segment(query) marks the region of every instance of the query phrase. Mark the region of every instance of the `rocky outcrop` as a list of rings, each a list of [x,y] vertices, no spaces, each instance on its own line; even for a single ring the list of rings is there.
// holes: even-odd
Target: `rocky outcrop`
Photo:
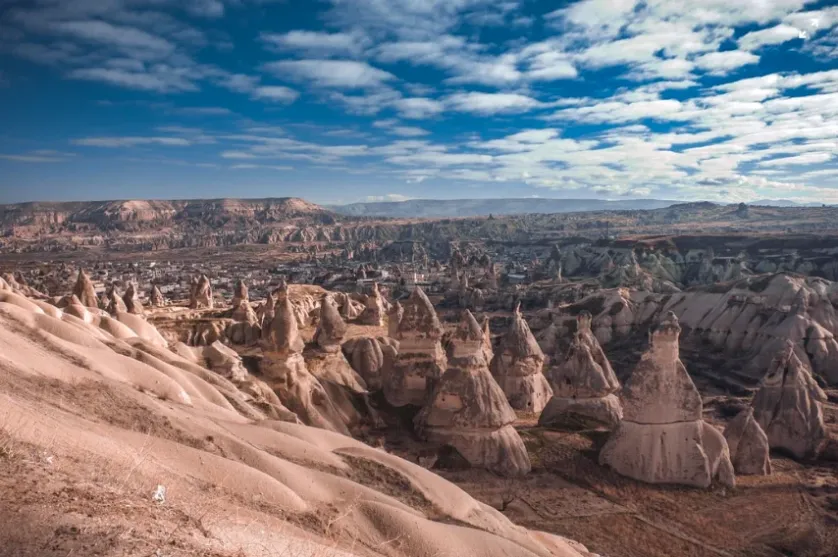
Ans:
[[[116,293],[116,289],[114,285],[111,285],[107,292],[106,297],[107,304],[106,305],[106,311],[112,315],[122,312],[127,312],[127,308],[123,298]]]
[[[133,281],[129,283],[125,293],[123,296],[123,300],[127,312],[130,313],[140,315],[144,315],[145,312],[141,302],[139,299],[137,289],[135,284]]]
[[[190,297],[189,307],[192,309],[197,309],[204,308],[211,309],[214,307],[214,303],[211,283],[207,276],[202,274],[198,280],[193,285]]]
[[[243,280],[238,280],[235,285],[233,293],[232,306],[237,307],[242,300],[249,301],[249,292],[248,288]]]
[[[382,390],[384,378],[391,370],[398,353],[398,342],[394,339],[382,337],[377,338],[367,337],[357,337],[345,342],[342,346],[342,350],[351,366],[364,380],[370,393]]]
[[[754,417],[753,408],[746,408],[735,417],[727,426],[724,431],[724,435],[730,449],[731,459],[736,474],[743,475],[771,475],[771,464],[769,454],[769,442],[765,433]]]
[[[85,307],[94,308],[98,308],[98,300],[92,281],[84,270],[80,268],[78,275],[72,294],[74,294]]]
[[[383,298],[379,290],[378,283],[373,283],[371,294],[366,296],[364,310],[356,320],[360,324],[375,326],[384,326],[385,306]]]
[[[587,429],[599,427],[614,428],[622,418],[622,407],[615,393],[619,390],[620,384],[605,354],[596,338],[591,331],[591,313],[584,311],[577,316],[577,330],[566,355],[553,358],[554,364],[544,373],[553,389],[553,396],[540,415],[539,425],[575,429]]]
[[[390,311],[388,313],[388,336],[395,338],[400,323],[404,313],[404,310],[399,301],[396,301],[391,307]]]
[[[414,419],[418,435],[429,441],[452,447],[474,467],[484,468],[505,476],[523,476],[532,468],[526,449],[518,433],[511,425],[516,419],[515,413],[508,403],[505,395],[490,373],[483,351],[483,332],[470,311],[465,310],[458,328],[449,345],[448,354],[448,368],[442,376],[427,404]]]
[[[816,383],[808,365],[802,361],[793,343],[788,342],[785,348],[776,355],[760,385],[752,403],[754,417],[766,434],[770,447],[783,450],[798,458],[816,456],[826,436],[822,404],[827,400],[826,394]]]
[[[443,334],[442,326],[431,302],[420,287],[416,287],[404,305],[404,313],[395,336],[399,343],[399,351],[391,372],[383,378],[383,388],[386,399],[392,405],[398,407],[408,405],[423,406],[446,367],[446,357],[440,342]]]
[[[157,285],[153,285],[149,293],[149,303],[151,307],[162,307],[166,305],[166,300],[163,294]]]
[[[650,344],[622,391],[623,420],[607,441],[600,454],[600,463],[609,466],[622,475],[649,483],[681,484],[707,488],[714,479],[727,486],[736,485],[728,445],[720,432],[702,420],[702,399],[679,357],[679,337],[681,329],[677,317],[671,312],[665,315],[651,334]]]
[[[259,342],[262,336],[262,328],[259,317],[246,298],[241,298],[233,308],[230,314],[232,321],[226,328],[226,335],[231,343],[239,345],[253,345]]]
[[[491,362],[491,372],[505,393],[513,409],[536,413],[541,412],[553,394],[551,388],[542,372],[544,356],[520,311],[520,307],[516,307],[511,324]]]
[[[299,331],[286,286],[277,292],[276,311],[268,338],[263,349],[264,355],[260,365],[260,369],[268,384],[275,390],[283,406],[295,413],[304,424],[348,434],[349,432],[343,419],[331,400],[323,386],[308,370],[303,355],[304,343]]]
[[[335,304],[331,297],[327,295],[321,303],[320,316],[318,325],[314,335],[314,340],[323,351],[330,352],[336,352],[340,351],[342,342],[347,330],[346,324],[341,317]]]

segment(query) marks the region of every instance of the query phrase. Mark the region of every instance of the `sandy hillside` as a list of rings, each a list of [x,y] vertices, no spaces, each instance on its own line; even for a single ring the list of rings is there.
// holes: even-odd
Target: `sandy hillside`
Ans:
[[[0,555],[31,556],[323,556],[327,555],[569,557],[589,556],[581,546],[559,537],[517,527],[501,514],[430,471],[347,437],[291,423],[267,420],[250,398],[224,379],[160,347],[161,336],[148,324],[90,314],[77,317],[3,290],[0,294],[0,498]]]

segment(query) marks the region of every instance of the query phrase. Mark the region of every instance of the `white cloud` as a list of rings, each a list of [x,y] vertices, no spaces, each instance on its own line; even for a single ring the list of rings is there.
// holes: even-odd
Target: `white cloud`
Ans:
[[[268,44],[281,49],[302,52],[308,55],[317,56],[358,56],[372,43],[367,37],[360,33],[355,32],[341,33],[331,33],[299,30],[295,30],[284,34],[270,33],[263,33],[260,38]]]
[[[741,49],[748,50],[756,50],[766,46],[777,45],[795,39],[802,39],[806,38],[805,33],[797,28],[789,25],[780,24],[774,27],[748,33],[738,40],[738,44]]]
[[[155,57],[169,54],[176,48],[170,41],[135,28],[115,25],[103,21],[91,20],[85,21],[69,21],[57,23],[54,28],[63,33],[71,35],[83,40],[109,45],[128,50],[139,57],[145,57],[150,56]]]
[[[435,99],[419,97],[411,97],[409,98],[402,98],[395,101],[393,105],[399,112],[402,117],[410,119],[424,119],[440,114],[444,109],[444,105]]]
[[[97,67],[71,70],[67,75],[73,79],[93,81],[99,81],[126,88],[158,92],[163,93],[191,91],[197,91],[198,88],[187,73],[167,66],[151,68],[148,72],[136,72],[120,69]]]
[[[469,92],[467,93],[458,93],[448,96],[445,100],[446,106],[455,111],[479,114],[517,113],[525,112],[539,107],[543,104],[531,97],[525,95],[513,93],[491,93]]]
[[[9,154],[4,154],[0,153],[0,159],[16,162],[29,163],[48,163],[65,162],[74,156],[74,154],[52,150],[45,149],[41,150],[36,150],[23,153]]]
[[[279,61],[265,64],[264,69],[279,78],[288,77],[297,81],[305,82],[318,87],[343,88],[348,89],[371,88],[382,86],[385,82],[396,79],[392,74],[371,66],[364,62],[345,60],[308,59],[303,60]]]
[[[389,193],[391,194],[379,195],[375,195],[367,196],[361,201],[366,202],[401,202],[411,200],[416,198],[400,194]]]
[[[751,53],[738,50],[730,50],[732,51],[713,52],[703,55],[695,59],[695,65],[712,73],[725,73],[743,66],[759,62],[759,56],[755,55]]]
[[[294,169],[290,166],[272,165],[252,164],[236,164],[228,167],[233,170],[251,170],[266,169],[280,171],[289,171]]]
[[[281,86],[261,86],[255,88],[252,93],[253,98],[287,104],[293,103],[299,96],[299,92],[287,87]]]
[[[192,144],[189,140],[181,137],[153,137],[125,136],[116,136],[112,137],[94,137],[75,139],[70,142],[76,145],[93,147],[114,148],[129,147],[145,145],[176,146],[188,146]]]
[[[788,157],[776,158],[760,162],[760,166],[766,167],[815,164],[830,161],[833,157],[833,153],[815,152]]]

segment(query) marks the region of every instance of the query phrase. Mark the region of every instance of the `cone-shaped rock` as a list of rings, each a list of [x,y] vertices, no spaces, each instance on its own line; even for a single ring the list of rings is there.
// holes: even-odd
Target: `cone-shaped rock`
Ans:
[[[404,309],[398,300],[392,306],[388,314],[388,336],[395,338],[396,334],[397,334],[399,325],[404,313]]]
[[[119,296],[116,292],[115,286],[112,285],[109,289],[106,296],[107,303],[106,307],[106,311],[111,314],[114,315],[118,313],[122,313],[127,312],[127,308],[123,298]]]
[[[123,297],[123,301],[127,312],[133,314],[142,315],[144,314],[144,310],[138,296],[137,289],[134,282],[130,282]]]
[[[421,288],[416,287],[404,305],[404,313],[395,336],[399,343],[399,352],[391,372],[383,378],[384,394],[390,404],[397,407],[408,405],[423,406],[446,366],[446,358],[440,342],[443,332],[440,322],[431,302]]]
[[[151,290],[149,294],[149,299],[151,307],[160,307],[164,306],[166,302],[162,292],[157,285],[153,285]]]
[[[396,340],[380,338],[361,337],[350,340],[343,344],[342,349],[351,366],[365,382],[369,391],[374,392],[380,391],[383,387],[383,379],[391,370],[397,356]],[[385,340],[388,340],[394,344],[388,344]]]
[[[494,356],[491,366],[492,373],[505,393],[510,404],[516,410],[538,413],[542,411],[552,395],[552,390],[542,372],[544,356],[521,313],[520,308],[516,306],[511,326],[503,338],[498,352]]]
[[[577,330],[567,352],[563,358],[558,356],[554,360],[555,364],[545,374],[553,389],[554,396],[542,412],[538,423],[543,426],[566,427],[574,429],[587,429],[602,426],[612,428],[616,426],[622,417],[622,408],[615,392],[620,388],[620,384],[598,341],[591,331],[591,313],[584,311],[577,316]]]
[[[330,296],[325,296],[321,304],[319,323],[314,335],[314,340],[322,350],[329,352],[339,352],[341,347],[342,342],[347,330],[347,326],[341,317],[336,305]]]
[[[309,372],[302,354],[304,342],[299,333],[296,319],[286,287],[277,290],[277,301],[268,341],[264,349],[264,356],[260,364],[260,369],[270,386],[274,389],[283,405],[295,413],[304,424],[336,431],[345,434],[349,432],[341,416],[323,386],[314,375]]]
[[[79,299],[82,305],[89,308],[98,308],[98,300],[92,282],[89,277],[83,269],[80,269],[78,275],[74,288],[72,293]]]
[[[249,301],[249,291],[246,285],[243,280],[238,280],[235,285],[233,294],[232,305],[234,308],[237,307],[242,300]]]
[[[414,421],[420,436],[430,441],[452,446],[473,466],[487,469],[505,476],[520,476],[530,472],[531,466],[526,449],[518,433],[511,425],[516,419],[515,413],[509,404],[504,393],[491,374],[483,354],[482,343],[483,332],[471,313],[466,309],[449,347],[449,367],[440,379],[428,403],[417,415]]]
[[[670,311],[663,318],[651,335],[650,344],[622,391],[623,409],[623,420],[607,441],[600,454],[600,463],[608,465],[620,474],[649,483],[664,483],[708,487],[714,478],[726,486],[735,486],[735,477],[727,442],[719,431],[702,420],[702,403],[700,395],[679,358],[679,344],[680,326],[675,315]]]
[[[373,285],[371,294],[366,297],[365,306],[364,310],[358,318],[358,322],[362,324],[376,326],[383,326],[385,311],[383,298],[379,290],[378,284],[376,281]]]
[[[483,335],[483,345],[484,355],[487,362],[491,362],[494,356],[490,326],[489,318],[485,316],[482,323]]]
[[[214,305],[211,283],[208,277],[202,274],[193,287],[190,302],[190,308],[194,309],[205,308],[212,309]]]
[[[784,349],[777,354],[761,383],[752,403],[755,418],[767,436],[770,447],[782,449],[799,458],[816,455],[826,435],[822,404],[827,400],[826,393],[816,384],[808,364],[802,361],[796,354],[794,344],[789,342]]]
[[[769,454],[769,444],[767,436],[755,419],[752,408],[747,408],[738,414],[725,428],[724,435],[730,449],[731,459],[736,473],[743,475],[771,475],[771,466]]]
[[[271,292],[268,292],[265,304],[262,306],[260,319],[262,330],[262,337],[265,341],[269,339],[272,331],[272,325],[276,309],[276,300],[274,296]]]

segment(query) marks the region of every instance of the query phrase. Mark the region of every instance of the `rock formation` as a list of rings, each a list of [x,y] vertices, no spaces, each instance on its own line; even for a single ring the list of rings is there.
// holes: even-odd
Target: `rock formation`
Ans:
[[[735,477],[727,443],[719,431],[702,420],[702,399],[679,357],[679,337],[681,329],[677,317],[669,311],[651,333],[649,348],[644,353],[622,391],[623,420],[607,441],[600,454],[600,463],[610,466],[619,474],[649,483],[681,484],[707,488],[715,478],[726,486],[735,486]]]
[[[448,368],[441,377],[428,403],[413,420],[419,435],[429,441],[454,447],[472,466],[486,469],[505,476],[522,476],[529,472],[531,467],[526,449],[518,433],[511,425],[516,419],[516,415],[506,399],[505,395],[490,373],[483,349],[483,331],[469,310],[464,310],[460,324],[449,345],[448,356]]]
[[[205,308],[212,309],[214,306],[212,287],[209,279],[206,275],[202,274],[196,283],[192,283],[194,284],[191,294],[189,307],[193,309]]]
[[[520,311],[520,307],[515,307],[512,324],[502,340],[499,349],[492,358],[491,369],[492,373],[506,395],[512,407],[517,410],[538,413],[542,411],[552,395],[552,390],[542,372],[544,356]]]
[[[163,294],[157,285],[153,285],[150,291],[149,296],[149,302],[152,307],[161,307],[165,306],[166,302],[165,298]]]
[[[72,293],[76,296],[85,307],[94,308],[98,308],[98,300],[92,282],[86,272],[80,268],[74,288]]]
[[[390,404],[397,407],[408,405],[423,406],[446,367],[446,358],[440,342],[443,330],[433,306],[421,287],[416,287],[404,305],[404,313],[395,336],[399,343],[399,351],[392,370],[383,380],[384,394]]]
[[[265,303],[261,307],[258,316],[260,321],[262,332],[262,338],[266,340],[269,338],[272,331],[272,324],[275,316],[276,306],[276,300],[272,292],[268,292]]]
[[[372,288],[372,292],[366,296],[365,302],[365,306],[363,311],[357,320],[360,324],[376,326],[383,326],[385,313],[384,300],[379,290],[378,283],[374,282]]]
[[[127,308],[123,298],[116,293],[116,289],[114,285],[111,285],[106,294],[106,311],[113,315],[122,312],[127,312]]]
[[[549,368],[545,374],[553,390],[553,397],[541,413],[538,425],[587,429],[603,426],[610,428],[616,427],[622,417],[622,408],[619,400],[615,394],[620,388],[620,384],[608,360],[596,338],[591,331],[591,314],[587,311],[582,311],[577,317],[577,330],[569,348],[563,359],[558,356],[554,358],[554,365]]]
[[[404,310],[399,301],[396,301],[392,306],[388,314],[388,336],[395,338],[398,330],[399,324],[404,314]]]
[[[139,299],[137,289],[135,284],[133,281],[129,283],[124,295],[123,296],[123,300],[127,312],[130,313],[140,315],[144,315],[144,310],[142,304]]]
[[[239,298],[237,304],[233,306],[232,312],[230,314],[232,322],[227,325],[225,334],[231,343],[239,345],[252,345],[257,343],[262,336],[262,326],[259,317],[246,298]]]
[[[799,358],[793,343],[788,342],[785,348],[776,355],[760,385],[752,403],[754,417],[766,434],[770,447],[784,450],[799,458],[816,455],[826,435],[822,405],[827,399],[826,394],[817,384],[808,365]]]
[[[238,280],[235,285],[233,294],[232,305],[234,308],[237,307],[242,300],[249,301],[249,291],[246,285],[243,280]]]
[[[376,392],[383,389],[383,379],[392,368],[398,353],[398,342],[391,338],[358,337],[347,341],[342,346],[342,350],[351,366],[364,380],[370,392]]]
[[[727,426],[724,431],[724,435],[729,447],[732,462],[736,474],[747,475],[771,475],[771,466],[769,454],[769,444],[767,436],[754,417],[753,408],[746,408],[735,417]]]
[[[321,304],[320,315],[320,319],[313,339],[324,352],[339,352],[341,348],[341,344],[346,333],[347,329],[346,323],[342,319],[334,302],[331,297],[327,295],[323,300]]]
[[[304,342],[299,333],[297,322],[288,294],[287,285],[283,285],[277,292],[276,310],[260,366],[263,375],[279,397],[282,405],[294,412],[305,424],[348,434],[348,429],[333,405],[324,387],[308,370],[303,356]]]
[[[482,323],[483,339],[483,346],[484,356],[487,362],[491,362],[494,356],[490,326],[489,318],[485,316]]]

